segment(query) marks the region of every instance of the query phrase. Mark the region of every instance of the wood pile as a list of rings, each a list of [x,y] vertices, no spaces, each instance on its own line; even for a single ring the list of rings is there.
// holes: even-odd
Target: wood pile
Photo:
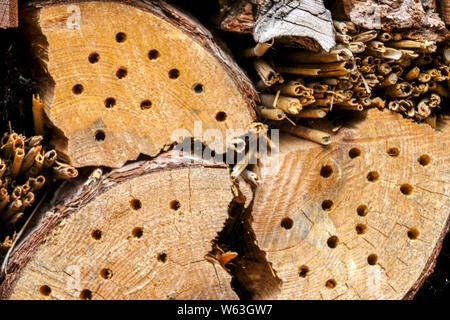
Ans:
[[[162,1],[46,0],[26,3],[21,10],[20,33],[28,44],[36,92],[31,105],[36,136],[29,138],[9,130],[0,141],[0,234],[6,256],[0,274],[0,299],[411,299],[432,271],[450,224],[449,200],[450,126],[448,102],[450,95],[448,1],[388,2],[347,0],[331,1],[218,0],[214,22],[227,32],[252,34],[254,43],[233,34],[221,41],[190,15]]]

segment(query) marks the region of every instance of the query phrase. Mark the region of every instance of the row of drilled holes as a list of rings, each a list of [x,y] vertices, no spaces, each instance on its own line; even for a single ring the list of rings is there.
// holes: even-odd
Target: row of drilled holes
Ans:
[[[327,178],[331,176],[333,172],[333,167],[326,165],[321,168],[320,173],[322,177]],[[292,228],[294,223],[291,218],[283,218],[281,222],[281,227],[287,230]],[[338,236],[331,236],[327,241],[328,247],[332,249],[336,248],[339,242]],[[408,239],[415,240],[419,237],[419,231],[414,228],[410,228],[407,232]],[[418,159],[419,165],[426,166],[431,162],[431,158],[427,155],[421,155]],[[309,266],[304,265],[299,268],[298,276],[304,278],[310,273]],[[403,184],[400,188],[401,192],[406,195],[410,195],[414,188],[408,184]],[[322,203],[322,209],[325,211],[330,211],[333,205],[333,200],[324,200]],[[362,154],[359,148],[352,148],[349,152],[349,157],[353,159],[358,157]],[[367,176],[367,181],[374,182],[379,179],[379,174],[375,171],[371,171]],[[366,216],[368,212],[368,208],[364,205],[360,205],[356,211],[359,216]],[[357,234],[364,234],[367,229],[366,224],[357,224],[355,228]],[[375,254],[370,254],[367,259],[367,263],[370,265],[375,265],[378,260],[378,256]],[[389,156],[394,157],[398,156],[400,152],[398,148],[389,148],[387,152]],[[337,284],[333,278],[326,281],[325,286],[331,289],[335,288]]]
[[[112,269],[105,268],[100,271],[100,277],[106,280],[110,280],[113,275]],[[133,210],[139,210],[142,208],[142,204],[141,200],[137,199],[131,199],[130,202],[130,208]],[[80,292],[79,298],[83,300],[92,300],[92,293],[89,289],[85,289]],[[39,292],[41,296],[50,296],[51,292],[51,288],[47,285],[44,285],[39,288]],[[137,227],[132,230],[131,234],[134,238],[138,239],[143,236],[143,228]],[[97,241],[101,239],[103,234],[101,230],[96,229],[91,232],[91,237]],[[172,200],[169,204],[170,208],[175,211],[179,210],[181,206],[180,202],[177,200]],[[163,252],[158,254],[156,258],[160,262],[165,263],[167,260],[167,253]]]

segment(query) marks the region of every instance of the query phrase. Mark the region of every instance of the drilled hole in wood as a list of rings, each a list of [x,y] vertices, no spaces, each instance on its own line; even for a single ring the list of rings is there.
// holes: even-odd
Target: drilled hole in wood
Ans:
[[[424,166],[428,165],[431,161],[431,157],[425,154],[423,155],[421,155],[418,159],[419,164],[423,166]]]
[[[151,101],[147,99],[147,100],[142,101],[140,105],[141,110],[147,110],[151,108],[152,104],[152,102]]]
[[[180,71],[177,69],[171,69],[169,72],[169,78],[172,79],[177,79],[180,75]]]
[[[131,233],[134,238],[137,239],[141,238],[143,235],[143,229],[139,227],[135,227],[132,231]]]
[[[351,148],[353,149],[350,149],[349,153],[349,157],[353,159],[358,157],[362,154],[361,153],[360,149],[356,148]]]
[[[400,154],[400,150],[398,148],[392,147],[394,148],[389,148],[387,151],[388,155],[392,157],[396,157]]]
[[[105,107],[107,108],[111,108],[115,106],[116,105],[116,101],[115,98],[110,97],[106,99],[105,100]]]
[[[402,194],[407,195],[411,195],[413,191],[413,187],[411,185],[407,184],[402,184],[400,187],[400,192],[401,190]]]
[[[309,272],[309,268],[306,265],[302,265],[299,269],[299,273],[298,271],[299,277],[305,278],[308,274]]]
[[[325,286],[330,289],[334,289],[335,288],[337,284],[335,280],[334,279],[330,279],[326,281]]]
[[[374,171],[370,171],[372,172],[369,172],[367,176],[367,180],[370,182],[375,182],[379,179],[379,175],[378,172]]]
[[[364,224],[357,224],[355,228],[356,232],[356,233],[360,235],[365,233],[367,229],[367,226]]]
[[[72,91],[75,95],[77,95],[81,94],[84,90],[84,89],[83,85],[79,84],[77,84],[73,86]]]
[[[327,165],[324,166],[323,165],[320,171],[320,175],[325,178],[327,178],[331,176],[333,172],[333,168],[331,166]]]
[[[100,276],[104,279],[106,280],[110,280],[112,278],[113,274],[112,270],[107,268],[103,268],[100,272]]]
[[[167,254],[164,252],[160,253],[158,253],[157,258],[158,261],[164,263],[167,261]]]
[[[148,58],[151,60],[156,60],[160,55],[158,51],[158,50],[153,49],[151,50],[150,50],[148,54]]]
[[[418,238],[420,234],[418,230],[414,228],[410,228],[407,233],[409,239],[414,240],[418,239]]]
[[[138,210],[142,208],[142,202],[138,199],[134,199],[130,200],[130,206],[132,210]]]
[[[177,200],[172,200],[169,205],[171,207],[169,208],[175,211],[179,210],[181,206],[181,203]]]
[[[91,232],[91,237],[95,240],[100,240],[102,237],[102,231],[98,229],[96,229]]]
[[[83,289],[80,293],[79,298],[82,300],[92,300],[92,292],[88,289]]]
[[[339,240],[337,236],[331,236],[329,239],[328,237],[327,244],[329,248],[333,248],[333,249],[337,247]]]
[[[197,83],[193,86],[192,90],[197,94],[199,94],[203,92],[204,88],[203,84],[199,83]]]
[[[360,205],[359,207],[358,205],[357,211],[356,209],[358,215],[361,216],[366,216],[368,212],[368,207],[365,205]]]
[[[292,228],[294,223],[292,219],[287,217],[282,219],[280,224],[282,228],[283,228],[287,230],[291,229]]]
[[[375,265],[377,262],[378,258],[376,254],[372,254],[368,256],[367,261],[369,265]]]
[[[226,120],[227,116],[227,114],[225,112],[221,111],[217,113],[216,116],[216,120],[220,122],[222,122]]]
[[[128,72],[126,68],[125,67],[121,67],[117,70],[116,75],[116,76],[118,79],[122,79],[126,77]]]
[[[91,64],[94,64],[98,62],[100,58],[100,55],[98,53],[94,52],[89,55],[88,59]]]
[[[126,41],[127,37],[127,36],[124,32],[120,32],[116,34],[116,40],[118,43],[122,43]]]
[[[48,285],[43,285],[39,287],[39,294],[42,296],[46,297],[50,296],[52,290],[51,289]]]
[[[98,142],[103,142],[105,140],[106,136],[105,132],[102,130],[97,130],[95,133],[95,140]]]
[[[324,200],[322,203],[322,209],[326,211],[330,211],[333,205],[333,201],[331,200]]]

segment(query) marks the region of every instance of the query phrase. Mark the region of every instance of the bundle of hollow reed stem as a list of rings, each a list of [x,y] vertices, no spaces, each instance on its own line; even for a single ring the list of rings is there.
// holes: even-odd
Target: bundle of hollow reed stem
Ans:
[[[306,119],[323,118],[331,111],[347,110],[357,112],[373,107],[386,108],[418,121],[425,121],[434,127],[437,116],[445,105],[442,100],[449,98],[449,72],[450,50],[448,43],[436,43],[436,41],[403,39],[402,34],[375,30],[364,30],[349,21],[334,21],[335,32],[337,45],[328,52],[314,52],[296,48],[277,47],[276,50],[270,50],[274,42],[261,43],[241,53],[241,58],[251,58],[256,72],[260,79],[256,85],[261,97],[261,115],[283,130],[304,138],[323,144],[330,144],[330,137],[326,133],[303,125],[312,123]]]
[[[73,178],[78,175],[78,171],[71,166],[58,161],[56,151],[42,144],[43,139],[42,136],[34,136],[27,138],[23,135],[12,132],[6,132],[2,137],[0,141],[0,241],[3,250],[10,245],[14,237],[15,233],[20,227],[21,218],[28,215],[32,210],[37,201],[42,195],[41,191],[54,181]]]

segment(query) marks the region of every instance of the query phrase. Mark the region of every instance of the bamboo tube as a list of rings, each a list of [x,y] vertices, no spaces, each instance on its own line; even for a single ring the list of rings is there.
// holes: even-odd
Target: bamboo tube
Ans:
[[[261,181],[256,173],[247,169],[245,169],[242,173],[243,178],[247,180],[252,183],[252,184],[256,186],[261,183]]]
[[[442,54],[444,61],[446,64],[450,64],[450,47],[445,47],[443,50],[443,54]]]
[[[390,73],[391,73],[392,69],[388,63],[381,63],[383,64],[379,64],[377,67],[378,74],[382,75],[386,75]]]
[[[373,40],[366,43],[368,51],[374,51],[382,53],[387,51],[386,50],[385,46],[383,42]]]
[[[363,111],[364,109],[364,107],[360,104],[359,103],[355,105],[348,105],[336,104],[335,106],[339,109],[343,110],[356,111]]]
[[[392,111],[398,111],[399,109],[399,105],[398,101],[397,101],[393,100],[395,101],[390,101],[388,104],[388,109]]]
[[[18,149],[15,150],[14,158],[10,173],[11,177],[15,177],[19,174],[20,170],[25,154],[23,149],[18,148]]]
[[[238,55],[239,57],[244,58],[249,58],[260,57],[264,55],[272,46],[274,42],[273,38],[272,40],[265,42],[261,43],[257,43],[254,47],[246,49],[239,54]]]
[[[349,33],[350,33],[354,34],[358,32],[359,28],[359,27],[354,24],[353,22],[349,21],[344,21],[344,22],[346,25]]]
[[[7,208],[2,214],[0,217],[0,221],[5,221],[9,219],[12,215],[22,209],[22,201],[19,199],[15,199],[17,200],[12,201]]]
[[[327,97],[327,98],[320,99],[316,99],[316,100],[312,105],[311,103],[310,107],[329,107],[331,103],[331,97]]]
[[[323,118],[325,117],[327,113],[325,111],[318,109],[303,109],[299,114],[294,117],[299,118],[316,118],[318,119]]]
[[[285,73],[298,75],[307,76],[318,76],[319,74],[320,69],[305,68],[297,67],[280,66],[278,69],[281,73]]]
[[[348,44],[352,41],[352,37],[348,35],[340,33],[336,33],[335,35],[337,40],[342,43],[344,44]]]
[[[21,212],[20,212],[13,214],[8,220],[5,224],[7,227],[11,225],[16,223],[23,215],[25,213]]]
[[[412,96],[417,97],[425,93],[429,90],[429,84],[427,83],[422,83],[418,84],[414,84],[413,87],[413,92]]]
[[[440,105],[441,101],[441,100],[440,96],[434,93],[433,92],[430,96],[430,105],[432,108],[437,107]]]
[[[398,76],[399,76],[403,73],[403,69],[400,65],[396,64],[395,64],[391,66],[392,72],[393,73],[394,73]]]
[[[278,55],[280,60],[281,61],[286,62],[286,61],[294,63],[329,63],[343,61],[352,60],[353,56],[352,52],[346,48],[339,48],[337,49],[332,49],[329,53],[325,52],[319,52],[319,53],[303,50],[294,50],[283,52]]]
[[[14,142],[13,145],[13,153],[17,152],[15,151],[19,149],[25,150],[23,149],[25,149],[25,145],[24,140],[23,138],[19,136]]]
[[[385,108],[386,102],[385,100],[380,97],[376,97],[371,99],[371,106],[376,107],[381,109]]]
[[[12,200],[16,200],[20,198],[21,198],[22,192],[22,188],[20,186],[16,186],[18,187],[15,187],[11,194],[11,196]]]
[[[404,77],[406,81],[412,81],[416,79],[419,76],[420,72],[420,68],[416,66],[414,66]]]
[[[420,55],[420,54],[412,50],[403,49],[399,49],[399,50],[402,54],[402,58],[405,59],[417,59]]]
[[[25,208],[29,206],[34,202],[35,198],[34,193],[30,192],[28,192],[24,198],[23,201],[23,208]]]
[[[338,84],[336,85],[336,89],[341,90],[345,90],[352,89],[353,87],[353,83],[351,81],[347,80],[340,80]]]
[[[39,96],[40,95],[33,95],[32,98],[32,109],[33,117],[35,132],[39,135],[40,135],[44,134],[45,130],[44,129],[44,111],[43,104]]]
[[[407,82],[401,82],[394,85],[387,87],[385,94],[390,97],[399,98],[403,98],[407,97],[411,95],[413,90],[411,85]]]
[[[3,158],[5,159],[9,159],[14,156],[13,151],[13,146],[16,139],[18,139],[18,135],[15,133],[13,133],[8,136],[8,141],[4,144],[2,146],[3,151],[4,149],[4,154]]]
[[[42,148],[42,146],[40,145],[36,145],[38,146],[33,147],[30,149],[29,149],[24,158],[21,169],[20,173],[25,173],[33,164],[34,161],[36,157],[40,152]]]
[[[28,150],[34,147],[36,147],[41,144],[42,140],[43,142],[43,137],[41,136],[33,136],[25,140],[26,145],[26,149]]]
[[[35,157],[35,160],[32,166],[36,168],[36,172],[38,175],[41,171],[43,167],[44,162],[44,158],[43,155],[39,154]]]
[[[403,55],[402,51],[394,49],[395,48],[385,47],[385,51],[380,54],[382,58],[386,59],[395,60],[399,60],[401,59]]]
[[[305,68],[319,69],[321,73],[322,72],[333,71],[339,70],[354,71],[356,68],[356,64],[352,61],[343,61],[339,62],[328,63],[318,64],[310,64],[296,65],[296,67]]]
[[[315,97],[311,95],[307,96],[299,97],[299,100],[302,107],[304,107],[313,104],[315,101]]]
[[[325,132],[319,130],[313,129],[299,125],[294,126],[290,125],[282,125],[281,128],[282,131],[286,132],[291,134],[323,145],[329,145],[331,142],[331,136]]]
[[[393,41],[397,41],[402,40],[403,36],[400,32],[397,32],[392,34],[392,39]]]
[[[425,83],[430,81],[432,77],[430,77],[432,76],[428,73],[421,72],[418,76],[417,80],[420,82]]]
[[[430,100],[426,98],[427,99],[423,99],[418,103],[417,108],[417,115],[421,118],[423,119],[428,117],[431,115]]]
[[[366,73],[374,73],[375,71],[374,66],[364,65],[359,68],[359,70],[360,72],[368,74]]]
[[[353,41],[360,42],[365,42],[363,43],[370,41],[374,39],[378,36],[378,31],[374,30],[370,30],[353,36]]]
[[[236,163],[232,170],[230,175],[233,180],[237,179],[240,175],[246,168],[249,164],[254,155],[255,150],[250,150],[244,155],[243,159]]]
[[[62,167],[60,168],[54,168],[53,171],[53,175],[54,179],[58,180],[63,179],[67,179],[74,178],[78,176],[78,172],[75,168],[71,167]]]
[[[44,176],[38,176],[38,177],[31,179],[30,180],[31,190],[34,194],[35,193],[41,189],[44,185],[46,181],[46,180]]]
[[[435,92],[441,96],[446,98],[450,98],[450,95],[448,87],[434,81],[431,83],[434,85],[430,86],[430,88],[431,91]],[[0,166],[0,171],[1,169],[1,164]],[[1,173],[0,176],[1,178]]]
[[[324,78],[326,79],[322,79],[322,82],[326,85],[331,86],[329,85],[333,86],[337,86],[340,83],[344,81],[345,80],[340,80],[333,78]],[[310,84],[307,85],[310,86]]]
[[[268,108],[269,107],[260,109],[261,113],[261,115],[264,119],[280,121],[284,119],[285,119],[286,115],[282,110],[278,109]]]
[[[388,46],[395,48],[415,49],[419,49],[429,53],[435,52],[437,49],[436,42],[434,41],[422,40],[401,40],[399,41],[392,41],[388,42]]]
[[[1,188],[0,191],[0,215],[1,217],[1,213],[8,204],[10,199],[10,197],[8,193],[6,188]]]
[[[57,157],[57,154],[55,150],[51,150],[47,152],[46,152],[44,156],[44,168],[48,168],[52,166],[55,162]]]
[[[418,66],[422,66],[427,65],[433,62],[433,60],[432,56],[428,53],[421,53],[417,59],[415,60],[415,64]]]
[[[267,106],[271,106],[278,109],[290,114],[298,114],[298,113],[302,108],[300,101],[296,98],[283,96],[279,96],[276,100],[276,96],[271,94],[261,94],[260,96],[262,104]]]
[[[312,89],[314,95],[321,93],[323,93],[327,92],[329,86],[320,82],[311,82],[313,83],[308,83],[308,87]]]
[[[349,71],[345,70],[335,70],[331,71],[319,71],[318,77],[329,77],[340,76],[345,75],[349,73]]]
[[[367,47],[363,42],[355,41],[353,41],[348,44],[348,49],[353,53],[361,53],[365,51]]]
[[[371,106],[372,102],[372,100],[368,97],[363,97],[358,100],[360,104],[364,107],[368,107]]]
[[[265,60],[261,59],[257,59],[253,61],[253,65],[257,73],[261,79],[267,86],[271,86],[279,81],[280,83],[284,82],[283,77],[268,64]]]
[[[5,163],[4,163],[2,159],[0,159],[0,179],[1,179],[6,171],[7,167]]]
[[[277,85],[274,86],[274,90],[280,90],[280,93],[286,95],[296,96],[305,95],[311,95],[313,92],[313,90],[303,85],[301,82],[292,80],[285,83]]]

